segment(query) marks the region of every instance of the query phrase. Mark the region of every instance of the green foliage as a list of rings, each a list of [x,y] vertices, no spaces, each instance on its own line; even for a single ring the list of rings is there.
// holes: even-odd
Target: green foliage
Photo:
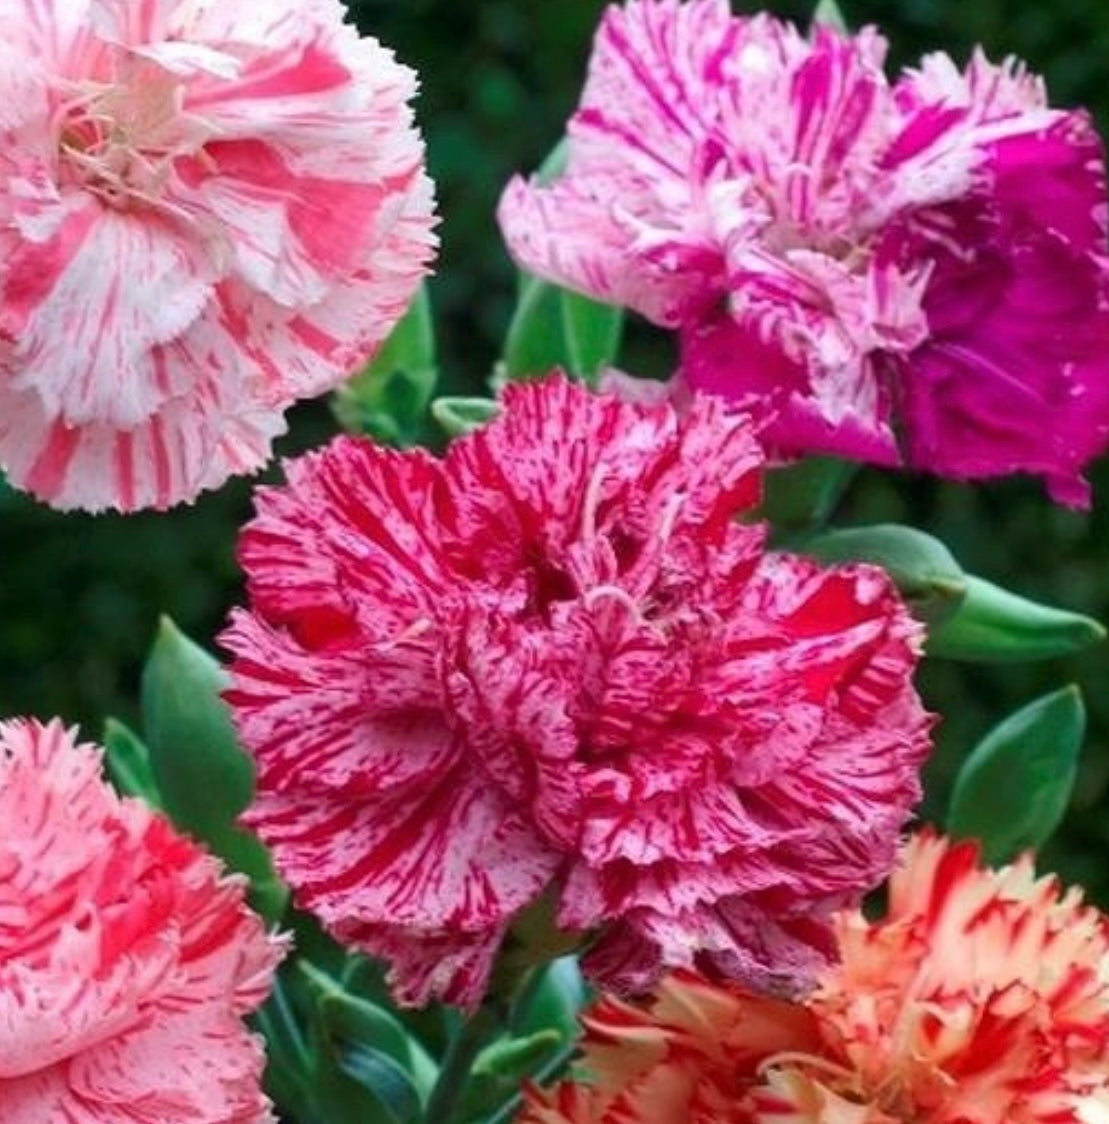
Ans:
[[[331,401],[337,420],[348,431],[370,435],[386,443],[402,447],[416,444],[426,436],[426,413],[437,379],[433,320],[427,286],[422,284],[409,310],[390,335],[375,358],[364,370],[335,392]]]
[[[307,1098],[312,1116],[305,1119],[334,1120],[380,1119],[391,1124],[415,1124],[423,1118],[423,1110],[438,1073],[437,1067],[416,1038],[385,1008],[350,991],[303,958],[296,965],[304,981],[310,1036],[302,1066],[304,1070],[302,1100]]]
[[[1079,651],[1105,639],[1105,629],[1098,621],[1084,615],[1036,603],[978,577],[965,575],[965,595],[955,612],[931,631],[928,642],[929,654],[943,658],[1002,663],[1053,658]]]
[[[162,810],[161,798],[154,776],[148,749],[138,736],[124,724],[110,717],[105,724],[103,739],[106,766],[112,783],[120,794],[140,798],[154,809]]]
[[[216,660],[183,634],[168,616],[162,618],[142,676],[142,707],[144,734],[149,745],[153,774],[169,813],[178,825],[204,839],[223,830],[250,803],[254,781],[252,762],[238,746],[229,711],[219,694],[228,685],[224,672]]]
[[[1039,848],[1049,839],[1064,815],[1075,781],[1086,721],[1081,693],[1073,685],[1041,697],[1005,719],[975,747],[958,774],[946,828],[954,836],[981,839],[986,860],[996,865],[1007,861],[1024,849]]]
[[[530,1076],[559,1049],[562,1040],[557,1030],[550,1028],[536,1031],[522,1037],[503,1036],[481,1050],[473,1062],[469,1078],[455,1115],[460,1124],[483,1124],[502,1107],[516,1100],[522,1081]]]
[[[277,919],[284,910],[287,892],[275,874],[267,851],[252,834],[237,826],[236,819],[249,804],[254,790],[253,764],[238,745],[228,707],[220,696],[227,682],[218,662],[181,632],[168,617],[163,617],[143,672],[141,698],[148,776],[161,806],[178,827],[198,838],[232,867],[251,878],[253,904],[266,916]],[[131,746],[131,763],[143,759],[136,746]]]
[[[561,324],[566,347],[568,371],[589,382],[595,382],[599,372],[615,363],[619,352],[625,314],[621,309],[596,302],[571,292],[563,291],[560,295]]]
[[[519,301],[507,333],[503,360],[498,370],[498,381],[542,375],[557,367],[587,381],[594,381],[599,371],[615,362],[621,341],[624,315],[620,309],[591,300],[534,277],[522,274]]]

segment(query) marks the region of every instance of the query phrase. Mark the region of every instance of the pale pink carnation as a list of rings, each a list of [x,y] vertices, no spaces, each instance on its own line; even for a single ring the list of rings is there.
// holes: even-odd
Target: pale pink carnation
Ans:
[[[249,815],[302,906],[315,912],[337,938],[392,961],[396,994],[410,1004],[436,996],[468,1005],[480,999],[502,938],[529,906],[554,915],[561,930],[594,940],[585,966],[598,981],[623,988],[643,988],[668,964],[700,963],[736,977],[786,989],[801,985],[831,948],[828,913],[877,883],[891,865],[897,833],[916,799],[929,722],[911,685],[920,634],[883,572],[865,566],[825,569],[801,557],[766,552],[764,527],[734,521],[758,502],[761,456],[749,422],[717,399],[698,396],[680,417],[669,404],[626,403],[555,377],[506,390],[499,418],[451,445],[443,459],[347,437],[287,465],[287,486],[259,489],[256,515],[239,540],[252,609],[236,612],[222,640],[235,656],[230,700],[242,740],[258,761],[258,798]]]
[[[903,464],[953,478],[991,477],[1021,471],[1043,475],[1054,498],[1077,505],[1089,502],[1082,468],[1109,440],[1109,281],[1103,148],[1086,113],[1049,108],[1042,83],[1011,58],[997,67],[977,52],[963,72],[940,53],[890,83],[883,71],[886,43],[872,28],[848,38],[824,26],[809,37],[767,16],[733,17],[727,0],[633,0],[607,10],[598,32],[581,105],[570,123],[568,170],[549,187],[514,179],[503,198],[499,215],[510,249],[524,268],[604,300],[624,304],[681,335],[683,378],[691,385],[737,399],[775,419],[766,436],[774,453],[828,452],[885,465]]]
[[[79,744],[59,723],[0,722],[0,1119],[9,1124],[263,1124],[274,1119],[260,1087],[263,1045],[241,1022],[264,1001],[284,947],[245,906],[243,880],[221,877],[218,863],[138,801],[118,798],[100,776],[101,755],[94,747]]]
[[[0,463],[14,484],[61,508],[165,508],[265,463],[287,406],[332,388],[368,358],[403,313],[432,255],[432,195],[410,106],[416,78],[385,49],[344,24],[340,0],[267,0],[263,3],[196,3],[179,0],[0,0]]]

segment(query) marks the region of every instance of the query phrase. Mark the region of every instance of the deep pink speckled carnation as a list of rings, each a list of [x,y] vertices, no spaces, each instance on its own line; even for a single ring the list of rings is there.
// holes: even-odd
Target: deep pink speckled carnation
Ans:
[[[0,722],[0,1118],[7,1124],[262,1124],[275,1120],[260,1088],[263,1060],[262,1044],[241,1022],[264,1001],[284,947],[245,906],[243,880],[221,878],[217,862],[137,800],[120,800],[100,777],[100,754],[56,723]]]
[[[871,28],[849,38],[822,27],[811,38],[767,16],[734,17],[726,0],[633,0],[608,10],[598,32],[581,106],[570,123],[567,173],[548,187],[514,179],[501,202],[500,219],[512,254],[529,270],[606,300],[625,304],[681,335],[683,377],[689,384],[739,400],[774,419],[766,434],[775,453],[829,452],[885,465],[904,464],[952,478],[979,478],[1026,472],[1042,475],[1056,500],[1088,504],[1082,469],[1109,441],[1109,281],[1103,148],[1086,113],[1049,108],[1043,85],[1012,59],[996,67],[978,52],[962,72],[943,54],[933,54],[891,83],[883,72],[886,44]]]
[[[897,834],[916,798],[929,722],[910,683],[920,634],[883,573],[864,566],[828,570],[800,557],[765,552],[765,529],[733,521],[758,500],[761,456],[749,422],[716,399],[698,396],[680,418],[668,404],[632,405],[555,378],[507,389],[499,419],[452,444],[443,459],[347,437],[287,465],[288,485],[258,490],[257,514],[239,540],[252,608],[236,612],[222,640],[234,654],[232,704],[241,737],[258,761],[258,798],[249,816],[298,896],[339,939],[391,960],[397,997],[414,1004],[434,996],[469,1005],[480,999],[498,946],[516,917],[544,895],[563,929],[596,937],[585,967],[605,986],[642,988],[666,965],[697,963],[745,980],[788,989],[819,965],[830,947],[827,914],[875,885],[891,867]]]

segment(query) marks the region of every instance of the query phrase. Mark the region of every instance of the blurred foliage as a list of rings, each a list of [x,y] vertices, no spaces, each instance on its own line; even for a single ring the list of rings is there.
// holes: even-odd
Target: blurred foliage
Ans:
[[[430,293],[436,312],[442,394],[482,394],[516,298],[514,278],[496,232],[493,208],[508,176],[535,168],[556,143],[579,92],[591,32],[603,6],[601,0],[569,0],[549,5],[530,0],[351,0],[359,26],[385,41],[421,73],[420,118],[427,132],[432,173],[439,186],[443,256]],[[60,515],[8,491],[0,494],[0,713],[59,714],[99,737],[105,715],[136,722],[141,662],[164,611],[188,633],[209,644],[241,590],[233,555],[236,527],[249,515],[249,483],[237,481],[188,509],[132,517]],[[1093,474],[1099,504],[1089,516],[1051,506],[1037,485],[1016,481],[975,489],[863,472],[846,493],[837,523],[903,522],[927,529],[947,543],[965,568],[1033,598],[1109,619],[1109,463]],[[920,679],[930,705],[943,715],[937,753],[930,767],[931,814],[940,819],[959,760],[1003,715],[1069,681],[1080,684],[1089,703],[1088,740],[1068,820],[1044,859],[1109,903],[1109,816],[1105,816],[1109,778],[1109,652],[1102,646],[1072,658],[1002,668],[929,660]],[[977,41],[995,58],[1014,52],[1046,76],[1055,103],[1089,105],[1103,126],[1109,125],[1109,6],[1102,0],[841,0],[850,23],[879,22],[891,40],[894,65],[940,48],[964,59]],[[664,372],[672,359],[670,344],[639,324],[630,324],[623,365],[638,372]],[[319,443],[335,428],[326,405],[318,402],[293,411],[285,455]],[[780,16],[806,20],[812,3],[772,4]]]

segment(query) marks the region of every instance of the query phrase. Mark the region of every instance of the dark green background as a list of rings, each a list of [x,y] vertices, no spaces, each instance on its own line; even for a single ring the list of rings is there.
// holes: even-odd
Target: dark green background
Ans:
[[[492,212],[501,187],[512,171],[531,169],[557,140],[580,86],[590,34],[603,5],[595,0],[492,0],[363,0],[353,6],[360,25],[389,44],[422,75],[420,111],[441,203],[443,253],[431,294],[438,310],[445,385],[452,391],[477,390],[495,358],[513,296],[513,278],[495,229]],[[249,514],[249,484],[238,480],[190,508],[134,517],[59,515],[14,493],[0,493],[0,714],[60,715],[98,736],[104,715],[134,716],[140,662],[161,612],[170,613],[189,633],[209,644],[240,589],[233,553],[236,526]],[[1109,464],[1093,472],[1099,503],[1088,517],[1051,506],[1035,483],[1016,481],[972,489],[921,479],[864,474],[846,499],[843,521],[900,519],[943,536],[966,567],[1029,595],[1109,618]],[[892,40],[896,65],[938,48],[964,59],[976,41],[993,57],[1016,52],[1046,76],[1056,103],[1090,105],[1103,126],[1109,124],[1109,7],[1101,0],[989,2],[985,0],[844,0],[850,22],[880,21]],[[1066,827],[1046,860],[1087,883],[1102,900],[1109,900],[1109,823],[1104,816],[1109,775],[1109,650],[1101,647],[1073,660],[998,669],[930,662],[921,678],[929,703],[944,716],[932,777],[936,803],[942,803],[952,764],[995,719],[1036,695],[1072,679],[1084,685],[1092,723],[1083,772]],[[295,410],[284,453],[321,442],[333,428],[327,408],[318,402]],[[654,338],[642,331],[633,340],[634,355],[650,364]],[[780,15],[805,19],[808,6],[782,3],[773,9]]]

